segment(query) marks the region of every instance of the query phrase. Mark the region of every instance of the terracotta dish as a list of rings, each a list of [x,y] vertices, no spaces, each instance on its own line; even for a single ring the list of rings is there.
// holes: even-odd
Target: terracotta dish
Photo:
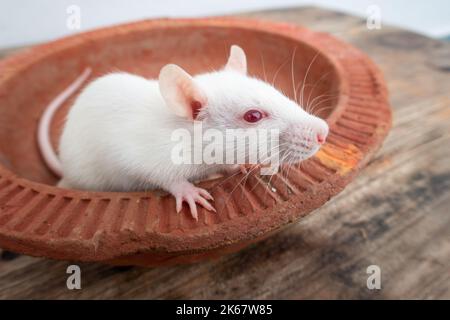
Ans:
[[[84,261],[96,261],[121,265],[155,265],[192,262],[237,250],[297,220],[322,205],[345,187],[378,149],[390,128],[391,114],[385,84],[379,70],[365,54],[330,35],[287,24],[232,18],[151,20],[96,30],[37,46],[0,61],[0,247],[24,254],[51,258]],[[327,142],[315,157],[291,169],[283,168],[277,175],[270,177],[251,175],[244,182],[241,175],[228,179],[224,177],[199,183],[214,195],[217,214],[200,209],[198,222],[192,219],[186,206],[181,214],[176,214],[173,196],[159,192],[123,193],[89,192],[61,189],[54,186],[56,179],[46,167],[37,149],[36,129],[39,118],[47,104],[88,66],[94,70],[93,78],[107,72],[122,70],[155,78],[164,63],[177,63],[193,74],[224,66],[231,44],[238,44],[247,52],[250,74],[272,81],[289,96],[294,97],[293,83],[298,90],[296,96],[315,106],[315,110],[328,121],[331,131]],[[56,117],[52,126],[53,142],[56,148],[65,114],[72,101],[68,101]]]

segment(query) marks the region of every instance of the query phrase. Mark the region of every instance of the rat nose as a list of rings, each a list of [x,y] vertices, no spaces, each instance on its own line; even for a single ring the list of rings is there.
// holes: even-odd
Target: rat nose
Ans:
[[[322,119],[317,117],[313,117],[312,125],[311,126],[312,132],[312,136],[311,138],[315,139],[315,143],[319,144],[320,145],[324,144],[327,138],[329,130],[329,127],[326,121]]]
[[[317,143],[322,144],[324,144],[326,140],[327,136],[327,132],[318,132],[316,135],[316,139]]]

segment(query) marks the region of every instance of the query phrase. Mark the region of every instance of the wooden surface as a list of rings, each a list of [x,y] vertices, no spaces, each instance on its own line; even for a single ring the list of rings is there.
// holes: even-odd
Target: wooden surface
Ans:
[[[71,291],[66,288],[66,268],[72,263],[21,256],[3,252],[0,262],[0,298],[21,298],[32,299],[55,298],[197,298],[201,299],[256,298],[290,299],[317,298],[387,299],[392,298],[450,298],[450,45],[399,29],[383,25],[380,30],[368,30],[364,20],[343,14],[315,8],[304,8],[246,14],[250,16],[302,24],[314,30],[329,32],[367,52],[382,69],[387,80],[394,112],[394,126],[383,147],[366,169],[338,196],[311,215],[281,232],[241,252],[214,261],[193,265],[149,269],[141,268],[120,268],[94,264],[79,264],[82,271],[82,289]],[[378,265],[381,269],[382,290],[368,290],[366,268],[370,265]]]

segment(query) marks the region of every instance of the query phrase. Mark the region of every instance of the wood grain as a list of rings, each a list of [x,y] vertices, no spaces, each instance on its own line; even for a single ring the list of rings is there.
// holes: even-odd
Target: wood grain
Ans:
[[[80,264],[82,271],[82,290],[71,291],[66,288],[66,269],[70,262],[57,261],[21,256],[3,252],[0,261],[0,298],[56,299],[145,298],[254,299],[357,298],[374,299],[404,298],[411,299],[450,298],[450,96],[450,44],[434,40],[403,30],[383,25],[380,30],[368,30],[364,20],[332,11],[308,7],[304,8],[250,13],[244,15],[304,25],[314,30],[329,32],[368,53],[384,72],[389,88],[394,114],[394,126],[382,149],[368,166],[342,193],[311,215],[266,240],[236,254],[201,264],[161,268],[120,268],[94,264]],[[366,268],[373,264],[379,265],[382,273],[382,289],[371,291],[366,288]]]

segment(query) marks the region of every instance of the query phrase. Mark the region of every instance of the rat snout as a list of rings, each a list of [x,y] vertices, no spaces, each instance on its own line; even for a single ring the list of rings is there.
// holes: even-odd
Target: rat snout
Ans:
[[[316,131],[316,142],[321,145],[324,144],[328,135],[328,130],[320,129]]]
[[[327,138],[329,130],[328,125],[325,121],[317,117],[312,116],[310,117],[304,118],[299,121],[291,122],[289,126],[280,134],[282,149],[285,149],[284,154],[287,154],[286,159],[302,161],[314,155],[319,150],[321,145],[324,144]]]
[[[328,135],[329,129],[328,124],[323,120],[319,118],[316,118],[317,121],[316,122],[313,127],[314,134],[316,139],[316,143],[320,144],[320,145],[324,144]]]
[[[317,143],[322,144],[325,142],[326,136],[322,135],[321,133],[317,133],[316,137]]]

